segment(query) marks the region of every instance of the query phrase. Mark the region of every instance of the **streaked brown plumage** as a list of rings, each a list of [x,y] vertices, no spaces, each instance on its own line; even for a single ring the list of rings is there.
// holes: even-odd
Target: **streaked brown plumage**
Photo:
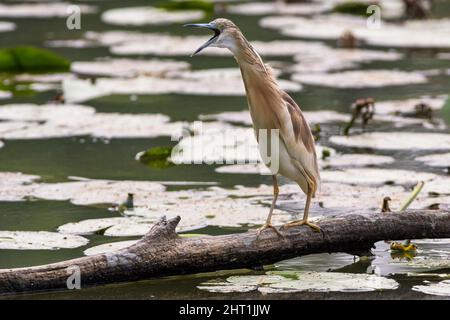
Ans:
[[[279,169],[276,173],[272,171],[274,186],[274,196],[268,218],[262,229],[271,228],[278,232],[271,224],[272,213],[278,196],[278,185],[276,176],[278,173],[296,182],[307,196],[303,220],[292,222],[284,226],[288,226],[305,224],[319,231],[319,227],[308,222],[308,215],[311,198],[315,195],[320,183],[320,177],[315,149],[313,136],[300,108],[290,96],[279,87],[270,67],[264,64],[261,58],[234,23],[229,20],[221,18],[215,20],[208,24],[187,25],[189,26],[202,27],[214,30],[215,35],[193,54],[197,53],[209,46],[228,48],[233,54],[240,68],[246,92],[248,104],[254,128],[256,133],[260,130],[279,130],[279,148],[277,156],[279,157]]]

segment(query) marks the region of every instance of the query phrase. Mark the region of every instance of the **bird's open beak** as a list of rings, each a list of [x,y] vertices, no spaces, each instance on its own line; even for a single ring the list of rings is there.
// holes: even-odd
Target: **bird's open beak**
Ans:
[[[191,56],[193,56],[212,44],[220,34],[220,30],[218,29],[213,25],[209,23],[204,23],[206,24],[185,24],[184,27],[193,27],[204,28],[209,29],[214,31],[214,36],[211,38],[194,52]]]

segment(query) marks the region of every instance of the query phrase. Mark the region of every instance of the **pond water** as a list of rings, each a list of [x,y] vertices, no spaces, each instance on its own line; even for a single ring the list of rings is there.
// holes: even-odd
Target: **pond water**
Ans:
[[[308,299],[433,299],[446,297],[421,293],[411,289],[425,281],[437,282],[450,277],[450,242],[418,243],[419,252],[410,262],[406,257],[395,257],[384,242],[377,243],[374,259],[361,259],[345,254],[321,254],[302,257],[267,266],[265,271],[331,271],[343,273],[375,274],[395,280],[399,284],[397,289],[365,292],[292,292],[262,294],[258,291],[222,293],[199,290],[196,286],[212,280],[224,280],[233,275],[262,275],[261,271],[237,270],[155,279],[69,291],[10,296],[4,298],[21,298],[102,299],[106,298],[135,299],[201,298]],[[225,190],[240,185],[248,188],[271,184],[271,177],[262,175],[219,173],[215,170],[220,165],[180,165],[162,169],[146,166],[134,159],[138,152],[154,147],[177,145],[168,136],[129,138],[94,138],[90,136],[62,137],[31,139],[2,139],[4,146],[0,148],[0,172],[18,172],[39,176],[39,183],[54,183],[71,181],[70,177],[83,177],[95,179],[172,182],[189,181],[191,185],[174,185],[166,182],[168,192],[196,190],[203,191],[208,188],[201,182],[213,182]],[[163,114],[169,116],[171,122],[190,122],[200,119],[198,115],[247,110],[245,95],[226,95],[156,94],[152,95],[108,94],[79,104],[94,107],[97,113],[113,114]],[[16,30],[0,34],[0,48],[26,44],[45,48],[50,41],[83,39],[86,31],[104,32],[114,30],[148,33],[168,33],[172,35],[207,35],[182,28],[181,24],[129,26],[107,24],[101,20],[101,13],[107,10],[124,6],[124,1],[76,1],[98,7],[98,13],[82,14],[82,30],[67,30],[64,18],[17,18],[0,16],[0,20],[16,23]],[[122,217],[119,212],[109,210],[110,205],[77,205],[68,198],[63,200],[42,200],[32,197],[23,201],[0,201],[0,231],[56,231],[59,226],[88,219]],[[304,111],[332,110],[349,115],[349,106],[359,97],[374,97],[376,101],[399,100],[449,94],[450,88],[450,75],[438,74],[429,77],[426,83],[375,88],[336,88],[303,84],[303,91],[290,93]],[[415,159],[420,156],[436,153],[429,150],[381,150],[340,146],[330,142],[328,138],[341,132],[342,123],[321,124],[320,145],[331,147],[340,153],[368,153],[394,157],[395,162],[379,164],[375,168],[399,169],[432,173],[450,184],[450,178],[442,167],[433,167]],[[109,242],[138,239],[140,236],[124,237],[110,237],[98,234],[85,235],[89,244],[73,249],[45,250],[20,250],[0,249],[0,268],[22,267],[49,263],[82,256],[85,249]],[[412,49],[396,49],[404,56],[398,61],[373,61],[354,68],[359,70],[378,69],[409,71],[450,70],[450,59],[436,59],[437,52],[449,52],[444,50]],[[89,61],[103,57],[139,59],[162,58],[149,54],[113,55],[107,46],[97,46],[76,48],[55,46],[51,49],[73,61]],[[260,16],[226,14],[225,16],[236,22],[251,41],[294,40],[273,29],[264,29],[259,26]],[[188,62],[193,70],[236,67],[234,59],[229,56],[199,56],[192,58],[185,54],[165,58]],[[368,131],[434,132],[449,133],[448,127],[426,128],[420,123],[394,128],[394,122],[369,123]],[[20,103],[44,104],[55,96],[56,89],[42,92],[15,93],[12,98],[0,100],[1,105]],[[192,232],[213,235],[245,231],[249,226],[207,225]],[[450,2],[442,0],[436,2],[435,17],[450,17]],[[304,202],[281,201],[279,209],[301,212]],[[293,65],[295,57],[281,54],[262,58]],[[149,6],[157,1],[127,0],[126,6]],[[263,207],[268,210],[270,193],[261,195]],[[316,203],[311,214],[316,216],[323,213]],[[205,215],[210,208],[198,205],[199,214]],[[436,113],[435,117],[448,125],[450,120]],[[282,73],[280,79],[291,80],[290,73]],[[335,41],[327,40],[324,44],[335,48]],[[429,262],[438,260],[437,266],[431,267]],[[6,4],[17,4],[21,1],[6,1]],[[334,213],[346,211],[335,207]],[[14,75],[6,74],[1,78],[8,78]],[[213,212],[219,216],[227,212]],[[381,203],[381,197],[373,201]],[[146,201],[156,201],[150,197]]]

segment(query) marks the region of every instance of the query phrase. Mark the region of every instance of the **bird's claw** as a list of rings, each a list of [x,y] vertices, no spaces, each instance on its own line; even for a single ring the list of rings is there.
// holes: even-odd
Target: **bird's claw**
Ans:
[[[259,238],[259,237],[262,232],[263,231],[267,229],[272,229],[278,236],[283,237],[283,236],[273,225],[269,223],[265,223],[262,227],[258,229],[257,234],[257,238]]]
[[[290,227],[298,226],[302,225],[306,225],[308,226],[316,232],[320,232],[321,230],[321,228],[317,225],[307,221],[308,220],[298,220],[300,221],[295,221],[284,224],[280,229],[283,230],[287,229]]]

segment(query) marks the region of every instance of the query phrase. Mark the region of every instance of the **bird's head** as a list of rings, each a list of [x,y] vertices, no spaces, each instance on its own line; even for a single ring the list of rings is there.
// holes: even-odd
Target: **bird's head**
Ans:
[[[239,28],[231,21],[227,19],[223,18],[218,18],[208,23],[196,24],[187,24],[183,26],[188,27],[195,27],[209,29],[215,32],[212,38],[211,38],[196,50],[192,55],[192,56],[198,53],[204,49],[208,47],[213,47],[226,48],[235,53],[237,46],[237,42],[241,35]]]

